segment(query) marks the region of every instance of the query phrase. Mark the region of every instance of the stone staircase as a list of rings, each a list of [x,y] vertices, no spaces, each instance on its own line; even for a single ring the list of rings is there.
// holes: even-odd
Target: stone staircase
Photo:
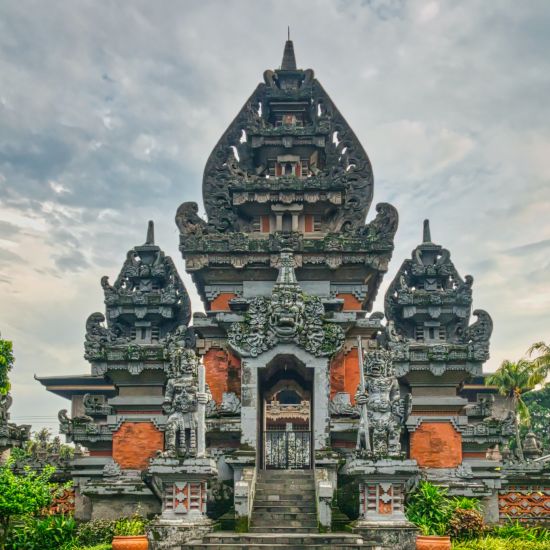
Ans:
[[[318,533],[315,495],[314,474],[313,470],[263,470],[258,473],[253,510],[251,518],[250,532],[293,533]]]
[[[249,550],[288,549],[299,550],[309,548],[320,550],[349,550],[366,549],[372,547],[364,544],[360,536],[347,533],[331,533],[321,534],[318,529],[315,496],[315,483],[313,470],[266,470],[258,472],[253,509],[248,533],[218,532],[210,533],[200,541],[187,543],[181,550],[202,550],[218,548],[222,550]]]

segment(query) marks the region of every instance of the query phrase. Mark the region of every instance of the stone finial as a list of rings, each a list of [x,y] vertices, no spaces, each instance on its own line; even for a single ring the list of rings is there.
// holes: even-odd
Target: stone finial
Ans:
[[[293,42],[289,39],[285,42],[285,46],[281,66],[281,70],[293,71],[297,70],[296,60],[294,51]]]
[[[295,272],[295,267],[294,258],[292,252],[288,251],[282,251],[280,254],[280,267],[278,277],[276,283],[278,285],[288,285],[297,286],[298,283]]]
[[[146,239],[145,245],[153,245],[155,244],[154,233],[154,222],[151,220],[149,220],[148,225]]]
[[[428,243],[432,242],[431,239],[430,224],[429,219],[425,219],[423,223],[423,243]]]

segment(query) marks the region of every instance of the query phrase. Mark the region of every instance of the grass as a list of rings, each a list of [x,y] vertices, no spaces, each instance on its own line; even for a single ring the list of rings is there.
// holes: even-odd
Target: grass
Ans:
[[[495,537],[490,535],[468,541],[463,541],[453,542],[452,547],[453,550],[550,550],[550,542],[544,541],[528,541],[519,539]]]

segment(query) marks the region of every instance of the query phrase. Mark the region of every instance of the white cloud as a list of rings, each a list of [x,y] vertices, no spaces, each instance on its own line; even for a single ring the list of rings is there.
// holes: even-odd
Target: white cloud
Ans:
[[[201,200],[200,180],[209,152],[261,78],[263,70],[280,64],[289,12],[293,15],[292,31],[299,65],[312,68],[361,140],[374,164],[376,201],[394,202],[401,214],[395,253],[376,307],[381,308],[384,289],[420,238],[422,218],[431,217],[433,238],[450,249],[459,272],[475,275],[474,302],[491,313],[495,322],[490,369],[505,357],[519,357],[533,340],[550,340],[548,252],[533,246],[520,253],[509,250],[550,239],[550,113],[546,107],[550,89],[549,33],[550,13],[545,0],[528,2],[357,0],[203,2],[184,6],[175,0],[156,4],[140,1],[98,6],[95,2],[47,4],[4,3],[0,8],[0,20],[7,22],[0,36],[0,72],[3,77],[0,136],[0,219],[11,224],[8,250],[21,259],[0,267],[0,327],[4,336],[13,338],[18,359],[14,375],[14,417],[35,406],[52,418],[63,403],[33,381],[31,375],[87,372],[82,356],[83,326],[88,313],[103,308],[99,278],[106,273],[115,278],[128,248],[144,240],[147,219],[155,219],[157,240],[175,260],[198,309],[202,307],[179,255],[173,215],[182,200]]]

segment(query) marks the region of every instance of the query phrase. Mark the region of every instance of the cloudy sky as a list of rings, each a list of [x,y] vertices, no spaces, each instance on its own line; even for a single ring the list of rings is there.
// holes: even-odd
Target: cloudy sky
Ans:
[[[178,252],[174,213],[182,200],[199,200],[203,166],[214,144],[267,69],[279,66],[289,24],[300,68],[311,67],[360,138],[374,165],[376,202],[392,202],[401,213],[395,253],[383,290],[420,238],[422,219],[431,218],[433,240],[450,249],[459,273],[474,275],[474,306],[490,311],[495,324],[488,370],[494,370],[504,358],[518,358],[534,340],[550,340],[550,169],[550,5],[547,0],[513,1],[304,0],[142,1],[52,1],[7,0],[0,4],[0,326],[3,337],[14,341],[17,363],[12,375],[14,399],[12,420],[33,422],[34,427],[56,426],[55,415],[67,402],[45,392],[32,376],[90,372],[82,356],[85,318],[102,307],[101,275],[116,277],[128,248],[144,241],[147,219],[156,221],[157,241],[174,259],[193,297],[195,310],[202,308]]]

